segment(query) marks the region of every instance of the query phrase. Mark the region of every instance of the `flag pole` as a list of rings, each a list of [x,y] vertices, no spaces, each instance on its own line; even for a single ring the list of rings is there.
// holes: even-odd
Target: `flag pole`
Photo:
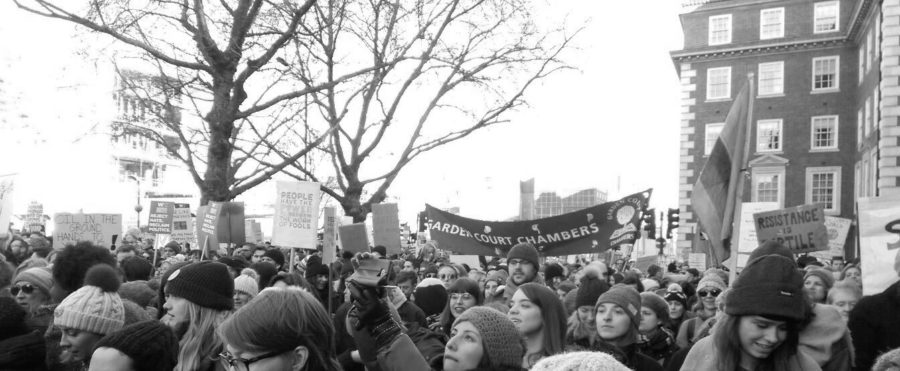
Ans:
[[[744,138],[742,145],[742,156],[740,164],[739,175],[737,179],[736,190],[736,195],[732,206],[734,214],[732,218],[732,223],[740,223],[740,216],[745,188],[746,177],[749,173],[747,166],[750,155],[750,139],[752,131],[753,121],[754,104],[756,91],[754,83],[754,73],[747,73],[747,84],[749,84],[747,113]],[[740,236],[734,234],[731,239],[731,262],[729,282],[733,283],[736,277],[737,271],[737,264],[739,256],[739,246]]]

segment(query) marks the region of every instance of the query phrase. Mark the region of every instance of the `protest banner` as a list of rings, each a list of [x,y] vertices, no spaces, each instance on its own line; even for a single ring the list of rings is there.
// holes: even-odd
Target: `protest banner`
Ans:
[[[635,261],[633,268],[639,269],[641,273],[646,273],[649,267],[654,264],[658,265],[659,261],[659,255],[651,255],[649,256],[638,257]]]
[[[738,253],[748,254],[758,247],[760,243],[758,239],[754,214],[769,211],[777,210],[780,205],[776,202],[745,202],[740,205],[740,218],[736,224],[737,229],[734,233],[738,238],[737,243]]]
[[[894,195],[874,198],[863,198],[858,201],[859,213],[860,252],[861,258],[863,291],[863,295],[872,295],[883,292],[887,288],[898,280],[898,273],[897,268],[900,263],[900,195]]]
[[[12,175],[7,175],[3,176],[0,176],[0,236],[7,236],[13,211],[13,205],[12,201],[14,186],[14,179]]]
[[[246,232],[244,228],[245,212],[244,202],[222,202],[220,213],[218,219],[217,231],[216,235],[219,243],[226,243],[230,245],[234,245],[243,244],[246,240]]]
[[[330,206],[324,208],[323,229],[323,263],[329,264],[335,261],[336,257],[337,236],[338,228],[338,221],[336,209],[337,208]]]
[[[829,249],[827,230],[824,223],[824,206],[820,204],[804,205],[754,214],[756,225],[757,237],[759,244],[771,240],[776,240],[788,248],[795,254],[825,250]]]
[[[148,231],[153,234],[168,234],[172,232],[172,226],[174,211],[174,205],[172,202],[162,201],[151,201],[151,203],[148,218]]]
[[[373,213],[373,237],[374,245],[381,245],[386,247],[388,255],[396,254],[400,254],[402,249],[401,242],[401,236],[398,205],[394,203],[387,203],[383,204],[375,204],[372,209]]]
[[[29,204],[25,222],[24,231],[33,232],[45,232],[45,228],[43,216],[44,209],[43,204],[33,201],[29,203]]]
[[[199,206],[196,215],[196,219],[195,228],[198,241],[198,248],[202,252],[200,256],[205,256],[206,249],[218,250],[219,246],[216,231],[218,228],[218,218],[221,208],[221,204],[216,202],[209,202],[208,205]],[[210,210],[214,208],[216,210]]]
[[[181,246],[197,246],[196,238],[189,204],[177,203],[173,205],[172,230],[170,236],[170,240],[178,242]]]
[[[819,259],[829,261],[835,256],[845,257],[844,250],[845,245],[848,235],[852,220],[844,218],[825,216],[825,225],[827,230],[829,249],[824,251],[813,252],[809,254]]]
[[[708,268],[706,261],[706,253],[689,253],[688,267],[695,268],[702,272],[703,271]]]
[[[256,244],[260,244],[264,242],[264,238],[261,231],[261,224],[255,220],[251,219],[245,219],[244,225],[246,236],[246,242],[250,242]]]
[[[80,241],[88,241],[93,243],[98,246],[109,248],[113,243],[122,233],[122,214],[86,214],[56,213],[53,218],[54,223],[53,244],[53,248],[58,250],[62,249],[68,244],[74,244]]]
[[[459,254],[474,255],[496,255],[498,250],[504,256],[514,244],[527,242],[536,246],[540,254],[546,256],[555,256],[586,253],[596,254],[605,251],[615,246],[634,243],[639,236],[638,226],[641,209],[646,206],[652,191],[648,190],[621,199],[558,216],[528,221],[499,222],[477,220],[463,217],[426,205],[426,211],[431,224],[427,227],[432,239],[438,241],[441,247]]]
[[[293,182],[277,181],[276,186],[276,196],[273,223],[272,243],[279,246],[315,249],[317,244],[318,210],[321,192],[319,183],[311,182]]]
[[[369,245],[368,234],[364,223],[357,223],[353,224],[339,226],[339,234],[342,251],[347,251],[355,253],[365,252],[369,252]]]

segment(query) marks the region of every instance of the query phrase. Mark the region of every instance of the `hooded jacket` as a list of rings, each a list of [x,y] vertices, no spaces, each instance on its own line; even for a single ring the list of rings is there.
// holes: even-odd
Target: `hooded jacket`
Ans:
[[[685,371],[718,371],[718,351],[714,346],[711,337],[707,336],[697,341],[690,350],[680,370]],[[789,371],[821,371],[820,367],[813,359],[801,352],[797,352],[795,356],[790,359],[791,365]]]

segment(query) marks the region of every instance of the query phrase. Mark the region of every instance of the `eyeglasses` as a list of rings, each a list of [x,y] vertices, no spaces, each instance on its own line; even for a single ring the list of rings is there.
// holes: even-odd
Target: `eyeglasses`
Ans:
[[[16,285],[10,288],[10,293],[14,296],[18,295],[19,291],[21,291],[26,294],[31,294],[35,291],[35,287],[29,284],[24,284],[22,285]]]
[[[714,290],[710,290],[698,291],[698,293],[697,293],[699,297],[705,297],[709,296],[716,297],[721,293],[721,290],[715,289]]]
[[[229,351],[224,351],[218,355],[219,357],[224,360],[228,363],[232,371],[248,371],[251,364],[261,360],[274,357],[284,353],[284,351],[278,351],[265,354],[249,359],[238,358],[234,357]]]
[[[439,279],[444,280],[453,280],[457,279],[457,275],[453,274],[449,274],[451,275],[439,275]]]

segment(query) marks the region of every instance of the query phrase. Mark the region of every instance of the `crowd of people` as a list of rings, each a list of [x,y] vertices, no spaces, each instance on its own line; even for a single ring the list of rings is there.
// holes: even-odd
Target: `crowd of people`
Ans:
[[[526,243],[515,245],[503,257],[481,258],[478,265],[456,264],[434,242],[393,256],[381,245],[361,254],[347,253],[325,262],[320,251],[292,253],[268,244],[243,244],[230,251],[198,253],[173,241],[156,250],[137,234],[127,234],[121,245],[110,248],[83,242],[53,250],[51,240],[39,233],[8,236],[0,261],[0,370],[326,370],[414,370],[584,370],[793,371],[900,370],[900,282],[875,295],[862,296],[861,266],[838,258],[822,262],[810,256],[795,256],[788,248],[771,241],[756,248],[733,283],[721,268],[698,269],[679,262],[639,270],[623,259],[568,262],[539,256],[536,247]],[[355,272],[377,258],[391,262],[378,285],[358,278]],[[894,265],[900,275],[900,260]]]

